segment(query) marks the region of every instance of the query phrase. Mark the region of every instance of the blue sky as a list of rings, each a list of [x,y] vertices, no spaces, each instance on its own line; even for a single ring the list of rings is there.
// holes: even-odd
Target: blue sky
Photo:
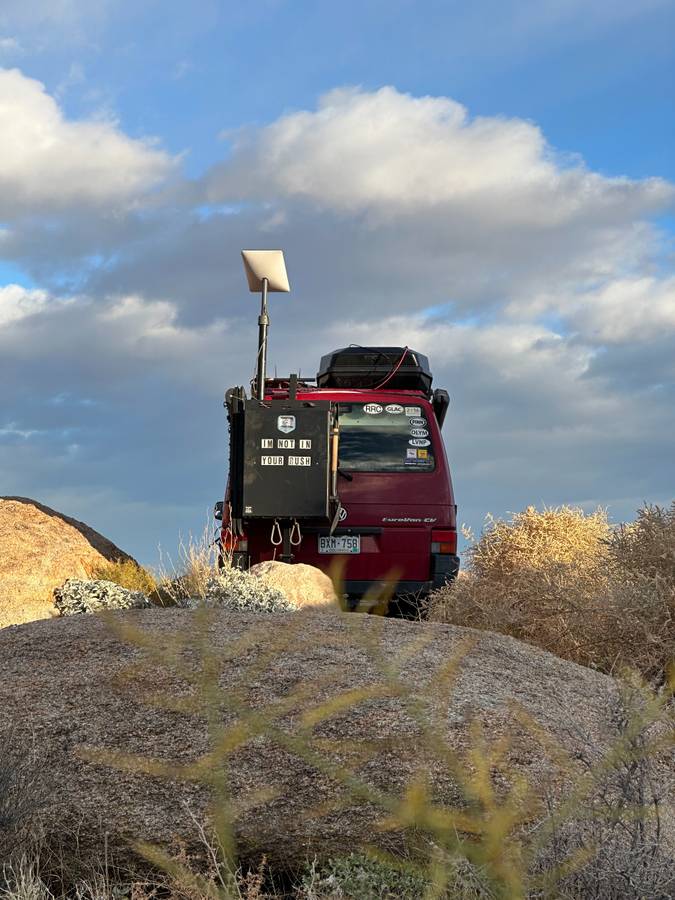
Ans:
[[[675,301],[672,270],[675,163],[675,3],[665,0],[583,3],[579,0],[445,2],[250,3],[82,0],[5,0],[0,11],[0,125],[10,141],[0,159],[0,370],[6,389],[0,400],[0,473],[4,494],[27,494],[85,519],[145,562],[155,562],[157,544],[172,548],[178,532],[202,527],[207,509],[222,491],[225,431],[220,400],[223,389],[248,373],[255,328],[237,254],[242,245],[284,245],[294,290],[284,317],[274,317],[272,361],[312,372],[322,352],[375,331],[397,342],[415,336],[456,401],[446,432],[463,518],[478,531],[487,511],[500,516],[529,502],[604,504],[615,518],[629,517],[641,501],[668,502],[672,497]]]
[[[312,107],[319,95],[341,84],[357,84],[371,90],[390,83],[403,92],[452,96],[470,108],[474,115],[519,116],[539,123],[552,145],[565,152],[581,153],[591,167],[610,174],[674,176],[673,105],[675,6],[669,0],[584,4],[575,0],[554,0],[538,4],[481,0],[475,4],[394,0],[386,2],[255,2],[244,5],[200,0],[187,6],[176,2],[65,2],[60,16],[58,0],[45,22],[36,11],[33,21],[6,13],[5,36],[15,28],[22,50],[3,53],[5,63],[16,63],[62,96],[65,110],[72,115],[86,115],[108,106],[131,135],[157,135],[172,153],[188,151],[187,170],[195,174],[222,156],[218,132],[271,120],[286,110]]]

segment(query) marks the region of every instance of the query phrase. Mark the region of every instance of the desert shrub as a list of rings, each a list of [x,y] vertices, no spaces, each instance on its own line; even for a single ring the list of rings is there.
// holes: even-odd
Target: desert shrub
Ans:
[[[582,743],[577,756],[597,788],[592,796],[574,798],[561,815],[552,811],[548,820],[542,823],[548,839],[541,842],[531,874],[531,883],[546,889],[538,896],[553,897],[559,900],[665,900],[675,895],[675,870],[671,842],[663,840],[663,820],[671,815],[668,805],[669,788],[658,787],[654,763],[667,764],[672,760],[673,707],[667,696],[662,704],[639,677],[631,673],[621,682],[621,698],[614,711],[618,741],[610,765],[602,765],[596,753]]]
[[[151,605],[149,600],[145,593],[126,589],[113,582],[104,580],[83,580],[70,578],[53,591],[54,605],[60,616],[67,616],[101,612],[105,610],[122,610],[146,608]]]
[[[432,895],[432,882],[414,867],[407,865],[405,860],[383,859],[360,853],[353,853],[348,856],[329,859],[321,865],[314,861],[302,878],[299,894],[300,900],[415,900]],[[458,858],[449,864],[449,883],[441,896],[450,900],[491,900],[495,895],[487,883],[483,873],[464,859]]]
[[[282,592],[244,571],[229,565],[229,560],[218,561],[218,548],[208,525],[198,539],[190,535],[187,540],[180,540],[177,562],[162,560],[161,574],[151,600],[162,605],[194,608],[199,606],[270,612],[295,609]]]
[[[348,856],[328,860],[320,866],[313,862],[302,882],[304,896],[309,900],[344,900],[402,900],[415,900],[423,896],[429,885],[427,881],[417,873],[404,870],[389,863],[358,853],[353,853]]]
[[[656,505],[646,504],[638,510],[637,518],[634,522],[620,525],[612,534],[609,545],[611,556],[623,572],[651,577],[659,577],[675,585],[675,499],[668,508],[662,508]]]
[[[43,879],[39,855],[35,854],[24,853],[14,859],[3,863],[0,872],[0,900],[55,900],[54,895]]]
[[[507,522],[492,520],[483,535],[468,551],[468,575],[435,593],[429,600],[430,619],[504,633],[536,645],[566,659],[610,673],[633,666],[649,679],[660,679],[675,654],[675,579],[668,579],[670,531],[675,520],[671,514],[645,507],[636,524],[613,531],[601,509],[590,515],[565,507],[538,512],[530,507]]]
[[[201,596],[183,601],[182,605],[193,606],[219,607],[232,609],[268,612],[289,611],[296,608],[281,591],[269,585],[265,581],[237,568],[228,567],[215,574],[210,575],[203,586],[203,592]]]
[[[17,736],[14,728],[10,727],[0,734],[0,862],[7,859],[30,838],[36,826],[37,818],[46,801],[47,794],[42,776],[36,746]]]
[[[540,512],[530,505],[524,512],[513,514],[509,522],[488,518],[488,526],[479,539],[467,550],[468,570],[475,576],[497,584],[519,576],[524,571],[547,571],[552,565],[569,566],[580,576],[595,576],[599,568],[607,563],[610,555],[607,542],[612,532],[605,511],[601,509],[587,515],[580,509],[567,506],[547,508]]]
[[[141,592],[149,596],[156,590],[157,585],[156,580],[150,572],[131,559],[121,559],[114,561],[98,564],[90,574],[90,580],[103,580],[112,582],[128,590]]]

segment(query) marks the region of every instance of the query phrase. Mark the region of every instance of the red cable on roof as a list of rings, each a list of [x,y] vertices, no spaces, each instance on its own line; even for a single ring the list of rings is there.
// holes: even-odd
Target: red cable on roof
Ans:
[[[406,346],[403,351],[402,355],[395,367],[383,381],[379,384],[368,390],[377,390],[381,388],[393,378],[402,365],[408,352],[408,346]]]

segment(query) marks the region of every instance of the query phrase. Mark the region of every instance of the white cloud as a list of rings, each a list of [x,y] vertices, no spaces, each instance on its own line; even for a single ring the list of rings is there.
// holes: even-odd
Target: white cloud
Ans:
[[[582,332],[589,339],[601,344],[609,345],[630,343],[641,344],[669,334],[673,340],[675,353],[675,277],[660,279],[644,276],[611,281],[598,290],[583,297],[581,303],[572,304],[571,324]]]
[[[3,135],[3,151],[0,163],[0,215],[6,220],[21,215],[39,215],[81,207],[94,207],[112,212],[127,207],[167,176],[173,165],[169,157],[146,141],[130,139],[111,121],[71,121],[66,119],[55,100],[45,92],[44,85],[15,70],[0,70],[0,130]]]
[[[0,353],[4,358],[6,383],[12,376],[12,367],[18,370],[35,360],[40,359],[40,370],[52,366],[61,373],[57,378],[49,380],[51,404],[60,406],[53,398],[68,398],[70,408],[83,387],[105,393],[123,383],[128,384],[139,378],[160,376],[171,381],[200,388],[213,383],[219,368],[220,347],[228,337],[227,323],[219,319],[204,327],[192,327],[179,323],[176,305],[168,301],[148,300],[138,295],[115,296],[94,302],[88,297],[57,298],[44,291],[30,291],[16,285],[0,288]],[[181,366],[179,360],[191,361],[189,365]],[[89,405],[96,401],[88,398]]]
[[[435,211],[451,212],[470,223],[478,220],[495,226],[554,227],[591,218],[600,223],[650,212],[670,202],[675,195],[672,186],[660,179],[634,181],[624,178],[606,178],[587,170],[579,161],[559,160],[547,144],[539,128],[526,120],[495,117],[469,118],[466,108],[446,97],[412,97],[387,86],[373,93],[357,89],[337,89],[323,96],[316,111],[289,113],[262,130],[242,133],[235,141],[234,159],[215,174],[209,187],[211,198],[223,199],[226,195],[302,200],[346,214],[370,213],[378,218]]]
[[[0,287],[0,327],[35,314],[46,309],[50,301],[49,295],[44,290],[28,290],[18,284],[11,284]]]

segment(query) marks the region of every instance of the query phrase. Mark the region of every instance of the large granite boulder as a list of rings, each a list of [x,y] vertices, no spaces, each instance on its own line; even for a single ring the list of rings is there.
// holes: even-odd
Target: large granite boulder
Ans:
[[[302,563],[290,564],[278,561],[265,561],[251,567],[250,574],[285,595],[294,608],[331,608],[339,610],[340,606],[331,578],[323,571],[313,566]]]
[[[55,614],[52,597],[53,590],[69,578],[88,579],[96,567],[109,561],[131,558],[100,534],[85,524],[62,514],[31,499],[19,497],[0,497],[0,627],[49,617]]]
[[[216,736],[227,749],[227,770],[232,798],[240,807],[235,827],[241,859],[253,861],[265,853],[273,865],[297,866],[316,853],[325,856],[348,852],[368,842],[394,849],[402,843],[400,833],[382,830],[378,794],[399,797],[413,778],[425,771],[438,802],[462,806],[466,799],[455,772],[434,753],[419,724],[435,720],[444,745],[466,775],[475,770],[478,758],[467,752],[483,743],[485,754],[505,741],[491,768],[497,794],[507,793],[515,778],[525,777],[535,797],[554,807],[570,793],[570,784],[603,759],[625,728],[626,718],[616,681],[505,636],[455,627],[345,614],[327,615],[315,612],[259,613],[220,610],[152,609],[36,622],[0,631],[0,730],[40,750],[40,769],[50,801],[43,813],[44,828],[59,835],[77,835],[79,854],[99,853],[104,832],[108,851],[122,857],[137,840],[148,841],[169,849],[182,842],[188,853],[204,853],[195,822],[209,823],[211,794],[195,770],[189,777],[181,771],[210,750],[203,698],[208,695],[218,721],[228,726],[239,720],[240,732]],[[660,832],[673,846],[672,785],[657,766],[648,775],[662,800]],[[607,798],[607,787],[590,781],[586,788]],[[347,771],[366,788],[344,784]],[[200,676],[203,660],[213,680]],[[334,699],[351,691],[347,705]],[[638,769],[629,776],[637,786]]]

